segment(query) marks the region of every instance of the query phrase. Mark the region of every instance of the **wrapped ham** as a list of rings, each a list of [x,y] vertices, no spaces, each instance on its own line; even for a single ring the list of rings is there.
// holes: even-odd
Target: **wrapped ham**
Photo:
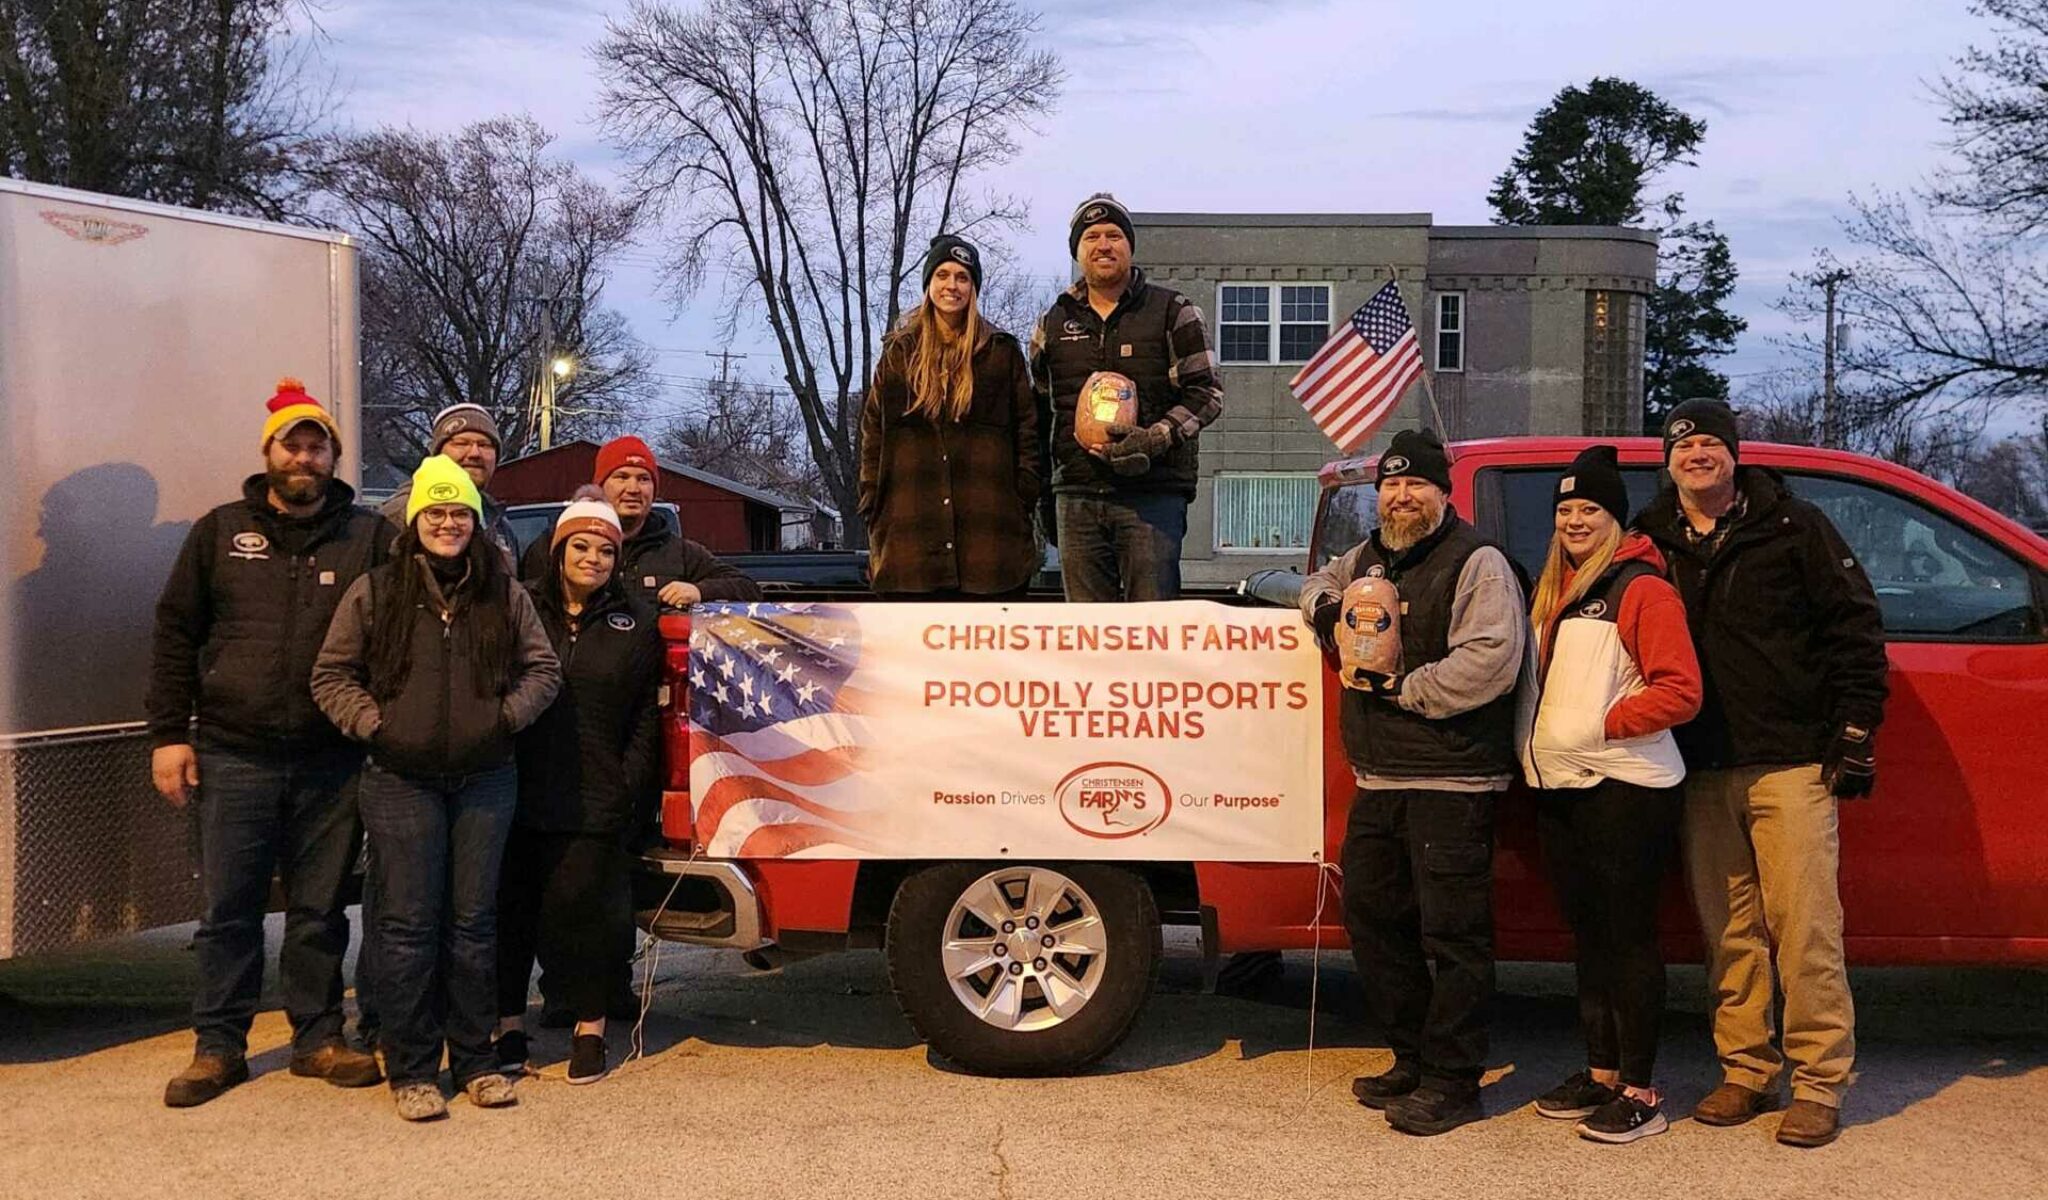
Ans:
[[[1131,425],[1136,421],[1137,401],[1134,381],[1117,372],[1099,371],[1091,374],[1080,389],[1075,412],[1075,438],[1087,450],[1099,450],[1111,441],[1109,427],[1114,424]]]
[[[1343,591],[1340,616],[1335,633],[1343,683],[1357,687],[1359,671],[1390,675],[1399,674],[1402,663],[1400,632],[1400,602],[1396,586],[1384,577],[1375,575],[1357,578]]]

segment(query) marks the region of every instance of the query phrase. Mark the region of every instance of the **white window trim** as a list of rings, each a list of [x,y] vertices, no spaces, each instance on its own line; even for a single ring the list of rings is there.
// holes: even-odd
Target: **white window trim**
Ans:
[[[1448,290],[1432,292],[1432,369],[1438,373],[1464,373],[1469,357],[1469,302],[1465,290]],[[1443,297],[1457,297],[1459,318],[1457,328],[1453,331],[1458,337],[1458,366],[1445,368],[1440,361],[1443,306]]]
[[[1304,324],[1304,322],[1283,322],[1281,318],[1281,289],[1287,287],[1320,287],[1326,292],[1326,309],[1331,313],[1324,323],[1325,332],[1314,349],[1320,349],[1336,319],[1334,282],[1320,280],[1280,280],[1276,281],[1225,280],[1217,282],[1213,310],[1216,315],[1215,341],[1219,366],[1227,367],[1272,366],[1297,366],[1308,361],[1307,357],[1296,359],[1280,358],[1281,324]],[[1266,357],[1262,360],[1226,360],[1222,358],[1223,290],[1227,288],[1266,288],[1268,292],[1268,332]],[[1232,324],[1252,324],[1248,322],[1232,322]]]
[[[1218,473],[1211,478],[1211,549],[1216,555],[1235,556],[1298,557],[1308,553],[1309,546],[1258,547],[1254,546],[1226,546],[1219,544],[1221,524],[1219,509],[1223,498],[1220,483],[1225,480],[1240,479],[1260,479],[1315,480],[1319,477],[1314,472],[1292,471],[1228,471]],[[1314,520],[1312,512],[1306,537],[1312,540],[1314,536]]]

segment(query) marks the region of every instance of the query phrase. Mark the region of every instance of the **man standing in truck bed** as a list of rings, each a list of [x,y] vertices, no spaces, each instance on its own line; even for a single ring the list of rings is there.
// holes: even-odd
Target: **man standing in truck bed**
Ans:
[[[265,915],[274,871],[283,881],[287,910],[279,968],[284,1004],[293,1028],[290,1072],[356,1088],[381,1081],[377,1061],[343,1042],[341,963],[349,934],[340,894],[361,842],[354,785],[362,757],[313,705],[311,668],[340,598],[355,579],[386,559],[395,531],[374,513],[354,504],[354,490],[332,476],[341,445],[335,421],[295,380],[284,380],[270,403],[261,443],[266,470],[244,481],[242,499],[214,509],[192,527],[158,603],[147,712],[154,746],[151,765],[154,786],[174,806],[198,800],[204,909],[195,942],[200,978],[194,1005],[196,1056],[166,1087],[165,1103],[173,1108],[201,1105],[248,1078],[246,1040],[262,989]]]
[[[1032,331],[1030,358],[1041,409],[1040,429],[1051,445],[1058,545],[1066,598],[1073,602],[1169,600],[1179,597],[1181,548],[1198,474],[1198,436],[1223,410],[1223,387],[1201,311],[1181,293],[1149,281],[1132,263],[1134,232],[1129,212],[1108,193],[1097,193],[1077,208],[1070,221],[1069,248],[1083,279],[1057,298]],[[1111,441],[1098,452],[1083,448],[1075,434],[1076,408],[1083,383],[1098,370],[1122,374],[1136,385],[1136,423],[1110,426]]]

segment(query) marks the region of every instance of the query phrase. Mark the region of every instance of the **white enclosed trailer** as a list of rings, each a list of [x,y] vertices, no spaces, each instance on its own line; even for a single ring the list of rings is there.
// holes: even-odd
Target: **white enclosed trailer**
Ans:
[[[196,917],[198,901],[190,816],[167,805],[150,787],[143,715],[155,601],[190,523],[210,508],[238,495],[241,480],[258,470],[263,405],[280,376],[298,376],[337,419],[343,435],[342,477],[356,479],[360,448],[356,247],[346,235],[0,179],[0,580],[10,590],[0,626],[0,959]]]

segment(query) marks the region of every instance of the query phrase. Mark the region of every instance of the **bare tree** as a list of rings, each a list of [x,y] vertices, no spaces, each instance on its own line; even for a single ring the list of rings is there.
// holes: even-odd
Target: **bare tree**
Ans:
[[[317,171],[332,217],[362,235],[362,335],[366,402],[393,463],[407,463],[424,450],[431,413],[453,402],[481,403],[497,417],[509,455],[535,446],[540,376],[560,358],[570,373],[555,382],[555,436],[596,436],[618,426],[653,392],[651,358],[617,313],[600,306],[609,261],[632,241],[636,211],[548,152],[552,138],[528,117],[503,117],[477,123],[445,138],[395,128],[330,140]]]
[[[15,177],[161,202],[283,218],[298,214],[305,195],[298,168],[313,131],[328,112],[326,88],[308,84],[310,51],[282,40],[298,0],[0,0],[0,170]]]
[[[709,0],[689,10],[640,0],[594,49],[604,80],[601,125],[630,160],[637,197],[662,205],[675,218],[672,277],[679,300],[716,267],[735,285],[731,321],[763,319],[779,351],[785,385],[802,415],[810,451],[839,509],[856,523],[858,400],[872,377],[879,341],[901,313],[928,236],[947,231],[983,238],[1020,224],[1026,209],[1013,196],[969,193],[974,176],[1015,156],[1018,134],[1053,105],[1063,76],[1055,56],[1034,47],[1038,18],[1011,0]]]
[[[807,452],[803,418],[794,401],[776,389],[739,380],[711,380],[698,386],[684,403],[681,412],[659,436],[656,449],[662,456],[794,499],[829,503],[830,495],[817,468]]]
[[[1958,61],[1958,73],[1941,78],[1935,92],[1947,109],[1945,120],[1955,133],[1950,145],[1958,159],[1953,169],[1943,173],[1931,196],[1938,204],[1990,219],[2011,235],[2031,234],[2048,227],[2048,0],[1979,0],[1970,11],[2002,25],[1990,48],[1970,47]]]

